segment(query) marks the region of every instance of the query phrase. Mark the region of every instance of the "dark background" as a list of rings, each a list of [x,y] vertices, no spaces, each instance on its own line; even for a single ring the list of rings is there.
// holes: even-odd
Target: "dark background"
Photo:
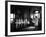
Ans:
[[[13,23],[11,23],[11,32],[22,31],[34,31],[41,30],[41,24],[42,26],[41,22],[42,17],[41,16],[41,10],[42,10],[40,6],[28,6],[16,5],[11,5],[11,13],[15,14],[16,16],[15,17],[17,18],[15,18]],[[35,14],[33,13],[37,10],[38,10],[40,14],[40,18],[39,21],[40,19],[39,23],[38,21],[39,25],[34,27],[36,28],[34,29],[24,29],[31,26],[34,26],[34,22],[33,24],[32,21],[30,20],[33,20],[29,17],[31,12],[32,13]],[[30,22],[29,26],[27,23],[24,27],[24,23],[21,28],[21,26],[18,26],[18,28],[16,28],[16,23],[15,25],[16,19],[20,19],[19,18],[21,19],[21,17],[24,21],[25,17],[24,19],[24,14],[27,14],[27,17],[26,17]],[[19,17],[18,18],[18,16],[19,16]]]

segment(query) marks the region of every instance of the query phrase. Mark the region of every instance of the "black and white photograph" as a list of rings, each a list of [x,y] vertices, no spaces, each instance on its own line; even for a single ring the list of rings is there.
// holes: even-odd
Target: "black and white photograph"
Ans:
[[[41,6],[27,6],[15,5],[11,5],[11,7],[10,12],[11,10],[10,15],[10,20],[11,28],[11,32],[24,31],[34,31],[41,30],[41,22],[42,24],[41,19],[42,19],[41,14]]]
[[[33,34],[39,34],[44,33],[44,4],[39,3],[35,3],[23,2],[7,2],[7,32],[8,34],[6,35],[20,35]]]

